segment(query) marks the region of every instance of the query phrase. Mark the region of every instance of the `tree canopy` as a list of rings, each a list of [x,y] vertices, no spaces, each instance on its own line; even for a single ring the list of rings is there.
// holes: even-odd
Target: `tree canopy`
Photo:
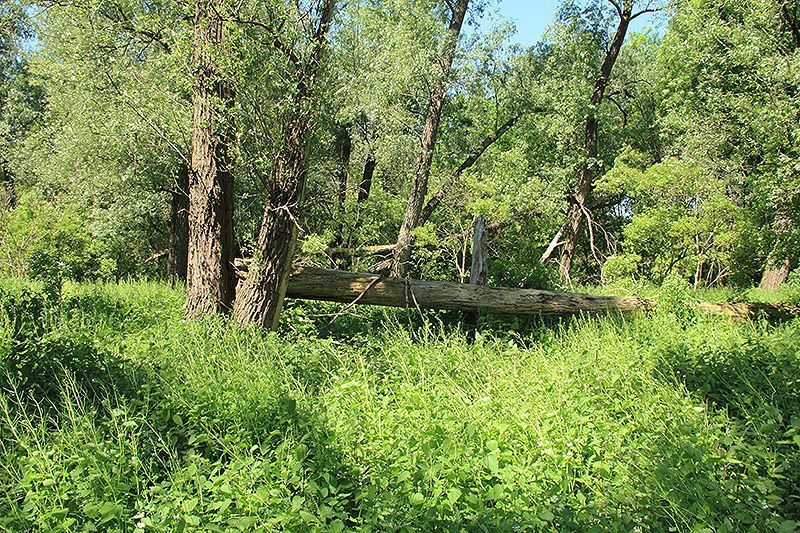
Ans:
[[[675,274],[698,286],[757,284],[764,274],[793,270],[800,245],[798,152],[800,15],[794,3],[777,0],[657,2],[592,0],[565,1],[538,43],[528,48],[515,43],[513,25],[491,16],[492,2],[389,1],[303,2],[72,1],[52,3],[13,1],[0,10],[0,151],[6,208],[2,214],[4,269],[37,270],[36,257],[60,258],[58,250],[39,250],[23,220],[68,216],[93,243],[81,261],[104,266],[84,271],[85,276],[167,275],[184,280],[191,176],[196,170],[198,126],[224,143],[231,198],[230,257],[258,256],[265,214],[279,208],[292,176],[299,176],[290,213],[298,248],[283,259],[293,263],[361,270],[387,268],[404,249],[402,273],[430,279],[464,280],[467,276],[471,220],[482,214],[489,222],[492,284],[541,288],[621,278],[658,281]],[[196,116],[199,53],[213,64],[206,119]],[[222,39],[198,43],[198,14],[210,4]],[[367,253],[397,243],[394,257]],[[329,29],[320,37],[320,19],[330,7]],[[627,24],[641,16],[645,21],[631,30]]]

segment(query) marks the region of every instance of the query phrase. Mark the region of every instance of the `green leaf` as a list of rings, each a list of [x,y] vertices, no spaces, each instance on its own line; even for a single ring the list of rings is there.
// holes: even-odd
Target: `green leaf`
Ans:
[[[493,454],[490,454],[485,457],[484,464],[493,474],[498,472],[499,468],[499,462],[497,456]]]
[[[293,512],[294,511],[299,511],[303,505],[305,501],[305,498],[299,495],[295,495],[292,499],[291,503]]]
[[[462,492],[459,488],[455,487],[453,487],[448,491],[447,495],[448,501],[452,504],[453,504],[458,501],[462,494]]]

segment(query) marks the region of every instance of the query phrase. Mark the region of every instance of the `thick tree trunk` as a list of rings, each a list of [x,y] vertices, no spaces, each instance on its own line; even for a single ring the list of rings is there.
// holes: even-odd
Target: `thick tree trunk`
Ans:
[[[788,278],[791,267],[791,262],[789,258],[777,262],[769,261],[767,269],[763,273],[760,283],[759,288],[766,290],[777,290]]]
[[[368,154],[366,159],[360,184],[359,183],[359,188],[357,200],[359,204],[360,204],[368,200],[372,185],[374,174],[377,164],[377,162],[372,154]]]
[[[412,250],[412,232],[418,225],[428,188],[428,183],[443,105],[446,97],[447,83],[469,0],[456,0],[449,25],[447,39],[440,58],[441,72],[430,93],[421,139],[420,150],[415,163],[415,171],[408,200],[393,256],[391,272],[393,276],[402,277],[407,270]]]
[[[293,114],[284,131],[284,145],[275,165],[268,202],[263,213],[254,256],[247,279],[240,290],[234,306],[234,319],[241,324],[253,323],[277,330],[297,241],[300,207],[306,184],[309,137],[313,127],[312,104],[312,95],[318,67],[327,41],[327,35],[333,15],[336,0],[326,0],[320,13],[319,23],[312,37],[313,48],[305,62],[293,55],[298,83],[295,90]]]
[[[263,213],[254,256],[246,282],[240,289],[234,307],[234,319],[241,324],[254,323],[273,329],[277,328],[297,240],[299,209],[303,197],[307,175],[308,132],[310,127],[309,117],[301,112],[292,124],[287,127],[283,152],[277,161],[271,181],[272,185],[268,203]]]
[[[612,311],[629,311],[649,309],[653,304],[649,300],[633,297],[609,297],[526,289],[495,288],[461,283],[392,278],[373,274],[313,268],[297,268],[288,281],[286,297],[346,303],[351,303],[358,299],[357,304],[426,309],[436,309],[516,315],[565,315],[583,313],[600,313]],[[249,266],[241,265],[241,275],[249,277]]]
[[[224,313],[230,310],[233,301],[235,288],[233,210],[234,202],[232,169],[228,151],[231,138],[223,109],[219,109],[220,102],[229,107],[232,101],[232,90],[221,73],[216,60],[225,39],[220,1],[197,0],[194,24],[194,60],[196,75],[193,99],[193,126],[191,166],[189,192],[189,232],[186,315],[191,318],[204,314]]]
[[[634,17],[632,0],[624,0],[619,17],[619,23],[608,51],[601,66],[599,75],[595,82],[594,90],[590,100],[590,110],[585,122],[584,133],[584,161],[581,167],[575,194],[571,199],[561,237],[563,241],[560,260],[560,275],[566,281],[570,281],[573,260],[582,225],[593,193],[598,153],[598,133],[597,108],[602,102],[611,78],[612,71],[626,36],[630,22]],[[554,248],[550,248],[541,258],[542,262],[547,261]]]
[[[189,172],[188,165],[182,165],[175,178],[171,192],[170,227],[170,240],[167,261],[167,275],[173,285],[185,282],[187,275],[189,239]]]

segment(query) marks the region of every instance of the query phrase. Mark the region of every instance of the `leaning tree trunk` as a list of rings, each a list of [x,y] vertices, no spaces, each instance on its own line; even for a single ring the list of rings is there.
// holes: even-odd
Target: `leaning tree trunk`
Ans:
[[[234,319],[241,324],[253,323],[273,329],[277,329],[291,269],[297,240],[300,209],[306,183],[309,139],[313,126],[313,91],[318,67],[327,41],[326,37],[333,15],[336,0],[325,0],[320,15],[319,24],[312,38],[313,48],[307,62],[295,62],[298,81],[295,94],[293,115],[285,128],[283,149],[275,164],[268,201],[263,213],[255,251],[247,279],[240,290],[234,306]]]
[[[297,240],[299,208],[303,196],[307,175],[308,134],[310,125],[307,115],[303,114],[287,127],[283,153],[276,163],[272,178],[272,189],[269,195],[269,201],[262,216],[255,252],[246,281],[239,291],[234,307],[234,319],[241,324],[254,323],[273,329],[277,328]]]
[[[170,226],[170,240],[167,261],[167,275],[173,285],[185,282],[187,274],[189,239],[189,172],[188,165],[181,165],[172,187],[171,193]]]
[[[391,273],[396,277],[404,277],[412,252],[412,232],[418,225],[428,188],[428,182],[441,115],[446,96],[447,82],[469,0],[457,0],[453,9],[446,42],[439,61],[441,70],[430,94],[421,139],[420,150],[415,163],[415,171],[410,193],[393,256]]]
[[[604,99],[605,92],[609,84],[613,68],[625,39],[630,22],[634,18],[632,0],[625,0],[619,15],[619,23],[609,49],[601,66],[599,75],[595,82],[594,90],[590,100],[590,109],[584,126],[584,162],[580,169],[578,185],[569,206],[565,222],[560,231],[563,242],[560,260],[560,272],[563,280],[570,280],[574,255],[582,224],[592,197],[598,152],[598,132],[597,109]],[[550,246],[541,259],[542,263],[546,261],[556,246]]]
[[[230,310],[233,301],[235,288],[233,210],[234,201],[232,169],[228,151],[231,139],[223,109],[219,108],[221,101],[226,108],[232,104],[232,90],[220,70],[216,58],[225,40],[221,1],[196,0],[194,26],[194,45],[193,58],[196,70],[193,100],[193,121],[192,150],[189,193],[189,232],[186,315],[191,318],[204,314],[224,313]]]
[[[372,185],[374,174],[377,165],[377,161],[371,153],[367,155],[359,188],[357,202],[359,204],[366,202],[369,197]]]
[[[582,167],[576,194],[571,199],[562,235],[564,238],[560,260],[560,273],[563,280],[569,281],[571,277],[571,272],[574,255],[587,204],[591,198],[594,186],[594,170],[593,166],[597,158],[598,153],[597,140],[597,120],[593,115],[586,120],[585,140],[586,161]]]

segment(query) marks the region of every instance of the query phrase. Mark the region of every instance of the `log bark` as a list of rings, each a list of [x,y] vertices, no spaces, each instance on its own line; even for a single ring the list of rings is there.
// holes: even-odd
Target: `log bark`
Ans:
[[[512,315],[566,315],[584,313],[624,312],[650,309],[653,304],[649,300],[635,297],[609,297],[526,289],[495,288],[451,282],[429,281],[396,278],[367,273],[358,273],[316,268],[297,268],[289,279],[286,297],[293,298],[349,303],[360,297],[358,304],[411,308],[482,312]],[[245,263],[240,263],[240,274],[247,278],[249,266]]]
[[[308,171],[307,161],[309,142],[314,120],[313,91],[322,54],[327,42],[327,35],[333,15],[336,0],[324,0],[317,27],[311,37],[312,48],[307,57],[302,59],[290,51],[289,55],[296,68],[297,82],[294,91],[294,108],[284,131],[284,144],[275,164],[267,204],[263,212],[253,260],[249,274],[241,289],[234,306],[234,319],[241,324],[253,323],[272,329],[278,328],[281,312],[296,246],[301,204],[305,188]]]
[[[446,40],[439,62],[442,69],[430,93],[420,143],[419,151],[415,165],[415,171],[408,200],[393,256],[391,271],[394,277],[403,277],[408,268],[412,250],[412,231],[417,227],[428,189],[428,183],[442,111],[446,97],[447,83],[461,30],[468,6],[470,0],[455,0]]]
[[[566,315],[584,313],[603,313],[611,311],[630,311],[648,309],[651,305],[649,301],[633,297],[611,297],[564,293],[527,289],[494,288],[459,283],[400,279],[363,274],[307,268],[299,271],[291,277],[287,296],[294,298],[311,299],[347,303],[351,302],[373,284],[358,302],[364,304],[411,308],[452,310],[517,315]]]
[[[360,273],[326,269],[297,267],[289,278],[286,297],[300,299],[417,309],[433,309],[521,316],[564,316],[582,314],[622,313],[654,310],[657,304],[649,298],[602,296],[529,289],[497,288],[450,282],[401,279],[368,273]],[[739,319],[749,319],[763,315],[773,319],[784,320],[800,314],[800,308],[794,305],[761,303],[719,303],[701,302],[697,307],[707,312]],[[239,275],[244,278],[248,277],[249,260],[237,261]]]
[[[170,240],[167,258],[167,275],[173,285],[186,282],[188,263],[189,233],[189,170],[187,165],[182,165],[175,178],[171,192],[170,227]]]
[[[196,69],[193,99],[193,126],[191,166],[189,192],[189,232],[186,315],[191,318],[204,314],[227,313],[231,308],[235,291],[233,209],[234,205],[233,182],[229,145],[233,137],[225,117],[225,108],[232,106],[233,95],[231,87],[219,68],[217,57],[225,42],[225,22],[221,14],[223,6],[219,0],[195,0],[193,61]]]

